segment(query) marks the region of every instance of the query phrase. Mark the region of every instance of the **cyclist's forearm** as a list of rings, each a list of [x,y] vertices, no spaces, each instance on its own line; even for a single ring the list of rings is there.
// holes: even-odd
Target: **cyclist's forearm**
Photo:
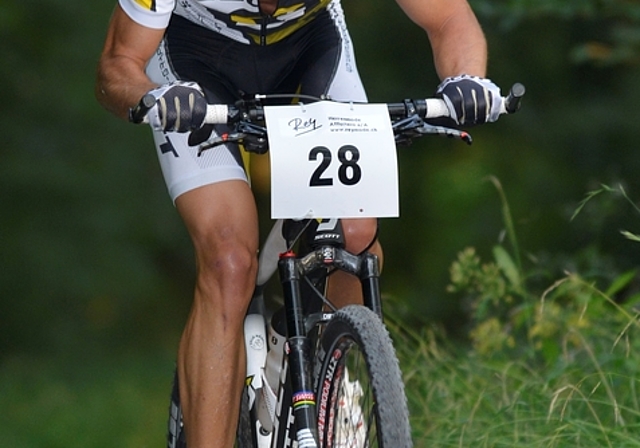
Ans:
[[[429,38],[433,51],[435,64],[439,77],[443,79],[450,76],[465,74],[480,76],[485,76],[487,54],[486,43],[483,33],[474,13],[466,0],[396,0],[407,15],[419,26],[425,30]]]
[[[98,100],[103,107],[120,118],[127,119],[129,108],[135,106],[144,94],[158,85],[151,82],[141,69],[135,64],[121,57],[103,57],[100,62],[98,69],[95,93]]]
[[[156,86],[145,74],[145,66],[156,50],[164,34],[164,29],[154,29],[145,27],[135,22],[117,4],[108,28],[104,46],[98,66],[96,89],[96,95],[98,100],[105,108],[121,118],[127,118],[129,108],[136,105],[142,96]]]
[[[428,35],[433,49],[434,61],[437,72],[441,79],[451,76],[463,74],[474,75],[482,77],[486,76],[487,56],[487,43],[481,28],[470,8],[463,14],[458,14],[450,17],[442,26],[435,30],[427,30]]]

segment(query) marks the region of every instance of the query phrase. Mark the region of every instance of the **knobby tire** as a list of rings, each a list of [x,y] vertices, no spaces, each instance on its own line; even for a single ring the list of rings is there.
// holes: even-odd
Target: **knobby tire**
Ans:
[[[373,311],[361,306],[348,306],[337,312],[324,329],[320,338],[315,367],[316,394],[318,417],[319,448],[408,448],[412,446],[407,406],[402,378],[394,348],[388,333],[381,320]]]
[[[394,348],[388,333],[381,320],[373,311],[361,306],[348,306],[337,312],[322,331],[315,356],[314,371],[318,417],[319,448],[412,448],[407,405],[402,378]],[[256,437],[248,408],[246,390],[243,394],[236,443],[236,448],[254,448]],[[173,420],[170,448],[186,448],[180,414],[175,412],[179,407],[179,398],[175,384],[172,399],[174,407]]]

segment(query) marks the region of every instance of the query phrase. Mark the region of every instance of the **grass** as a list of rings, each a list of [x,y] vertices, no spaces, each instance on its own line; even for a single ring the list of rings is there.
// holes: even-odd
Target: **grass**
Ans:
[[[498,181],[491,179],[501,195],[506,231],[515,260],[502,245],[494,247],[493,261],[483,262],[473,248],[464,249],[452,266],[450,292],[460,295],[471,311],[470,344],[454,346],[436,331],[413,332],[398,324],[390,324],[405,377],[416,447],[640,447],[640,339],[640,294],[636,286],[638,271],[632,270],[618,274],[607,288],[601,289],[576,273],[568,272],[545,289],[537,291],[531,272],[525,272],[506,198]],[[597,195],[615,190],[604,187],[586,196],[574,216]],[[635,234],[623,232],[624,236],[634,242],[640,240]],[[619,187],[625,199],[631,202],[623,189]]]
[[[396,339],[403,340],[398,345],[409,398],[415,447],[640,447],[640,410],[637,393],[640,382],[637,372],[638,353],[631,357],[621,351],[606,352],[598,359],[589,360],[589,356],[577,356],[569,362],[562,361],[555,365],[539,364],[533,369],[530,360],[514,358],[489,359],[459,348],[442,348],[431,334],[418,338],[394,332]],[[631,362],[637,364],[626,369]]]
[[[451,269],[458,291],[473,296],[474,317],[470,343],[455,345],[437,330],[425,328],[413,331],[392,318],[387,320],[404,373],[415,448],[450,447],[640,447],[640,322],[639,293],[620,304],[610,296],[630,285],[634,276],[622,275],[604,292],[574,274],[568,274],[537,295],[527,290],[504,251],[494,251],[496,263],[482,263],[475,253],[466,250]],[[125,448],[164,447],[169,392],[176,354],[159,346],[155,351],[134,349],[124,353],[70,351],[60,356],[37,356],[17,355],[3,358],[0,364],[0,445],[15,448]]]
[[[391,324],[391,330],[396,342],[406,382],[416,447],[640,447],[639,348],[628,328],[610,328],[610,341],[619,341],[607,350],[586,338],[583,346],[561,356],[552,365],[516,351],[492,357],[481,356],[472,349],[447,344],[434,332],[412,333]],[[0,401],[4,410],[0,415],[0,438],[3,446],[15,448],[52,448],[155,447],[164,446],[166,415],[174,354],[158,352],[86,357],[73,361],[50,357],[15,357],[5,360],[0,368]]]
[[[640,447],[640,345],[637,341],[637,318],[619,310],[624,319],[603,318],[598,326],[582,326],[571,334],[556,336],[563,345],[555,358],[546,358],[526,345],[505,348],[483,355],[470,345],[451,345],[439,332],[424,329],[417,333],[390,321],[390,330],[395,340],[405,379],[415,447]],[[165,425],[174,354],[159,350],[111,355],[15,356],[4,360],[0,366],[0,438],[3,446],[15,448],[56,448],[157,447],[165,445]]]
[[[474,260],[459,269],[477,280],[480,272],[491,277],[490,288],[478,292],[478,296],[498,306],[485,309],[485,319],[475,322],[477,328],[488,322],[498,322],[482,333],[480,342],[455,345],[435,329],[412,330],[387,319],[404,373],[415,448],[453,447],[640,447],[640,344],[637,306],[631,303],[620,305],[592,285],[573,274],[559,280],[537,297],[530,294],[512,295],[509,301],[497,300],[494,294],[498,271]],[[127,353],[85,353],[73,351],[61,356],[14,356],[4,358],[0,366],[0,445],[15,448],[129,448],[164,447],[168,400],[175,356],[172,351],[159,348],[155,351],[137,349]],[[501,286],[500,291],[512,291]]]
[[[621,304],[575,274],[568,274],[536,297],[508,278],[509,269],[500,266],[502,252],[495,263],[482,263],[473,252],[465,251],[452,268],[452,276],[470,297],[475,311],[470,344],[452,345],[438,330],[415,332],[393,322],[389,323],[405,378],[416,447],[640,447],[640,348],[637,298]],[[629,277],[625,275],[624,285],[629,283]]]

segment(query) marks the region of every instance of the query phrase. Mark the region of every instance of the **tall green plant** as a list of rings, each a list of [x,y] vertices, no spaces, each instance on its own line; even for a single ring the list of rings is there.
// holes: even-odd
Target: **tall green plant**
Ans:
[[[620,275],[604,289],[575,272],[567,272],[546,288],[538,291],[528,282],[530,270],[523,266],[521,271],[511,254],[502,244],[494,247],[492,260],[484,261],[472,247],[463,250],[451,267],[450,292],[464,295],[471,306],[473,320],[470,332],[473,350],[463,352],[451,346],[438,346],[432,333],[419,337],[402,331],[401,359],[406,368],[408,389],[417,392],[409,394],[419,446],[538,446],[639,447],[637,431],[640,426],[640,402],[637,397],[640,386],[640,294],[628,296],[623,302],[616,299],[621,290],[629,287],[636,277],[635,270]],[[497,181],[492,180],[501,193],[507,232],[516,237],[506,198]],[[596,192],[591,192],[579,206],[574,216],[595,196],[615,189],[604,187]],[[630,201],[623,188],[614,191]]]
[[[640,300],[640,295],[630,297],[625,304],[619,304],[615,299],[615,295],[630,285],[636,277],[636,271],[632,270],[622,273],[604,290],[598,289],[594,283],[574,272],[568,272],[545,290],[537,291],[527,284],[527,274],[523,271],[518,243],[508,202],[500,183],[496,178],[490,178],[500,194],[506,231],[515,257],[501,244],[493,248],[493,260],[484,263],[473,247],[463,250],[450,268],[451,282],[447,290],[453,293],[463,294],[470,305],[472,313],[472,325],[470,335],[474,348],[480,355],[497,357],[510,355],[510,350],[523,354],[534,360],[542,360],[549,364],[569,359],[575,351],[592,343],[599,347],[614,343],[600,334],[602,328],[622,327],[626,329],[637,326],[635,302]],[[574,219],[589,201],[603,192],[619,192],[640,214],[640,209],[634,204],[620,185],[617,190],[604,186],[599,190],[589,193],[573,214]],[[630,231],[622,231],[624,236],[637,242],[640,238]]]

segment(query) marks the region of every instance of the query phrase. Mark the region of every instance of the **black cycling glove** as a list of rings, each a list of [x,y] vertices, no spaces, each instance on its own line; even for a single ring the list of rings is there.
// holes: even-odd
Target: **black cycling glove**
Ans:
[[[436,95],[444,100],[450,112],[450,119],[457,125],[473,125],[496,121],[499,116],[503,101],[499,87],[488,79],[466,75],[446,78],[438,87]]]
[[[184,132],[192,131],[202,127],[206,114],[207,102],[201,88],[197,83],[176,81],[159,87],[150,91],[149,94],[153,95],[156,99],[156,105],[148,112],[149,122],[153,129],[167,132],[171,131]]]

